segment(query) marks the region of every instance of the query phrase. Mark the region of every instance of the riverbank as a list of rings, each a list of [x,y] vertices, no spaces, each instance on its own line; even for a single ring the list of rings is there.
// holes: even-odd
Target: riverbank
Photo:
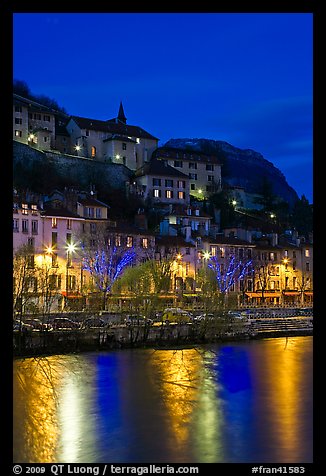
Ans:
[[[81,330],[67,330],[46,332],[14,333],[13,351],[14,357],[28,357],[46,355],[74,353],[131,348],[162,348],[191,347],[203,344],[255,339],[282,337],[313,336],[313,319],[309,317],[296,318],[252,319],[244,322],[236,319],[228,322],[206,321],[195,324],[176,324],[155,326],[149,325],[139,326],[132,326],[120,325],[104,328]]]

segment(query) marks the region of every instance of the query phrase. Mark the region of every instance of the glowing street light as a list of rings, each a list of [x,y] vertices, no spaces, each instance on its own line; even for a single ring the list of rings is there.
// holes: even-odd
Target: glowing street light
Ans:
[[[69,242],[66,247],[67,252],[66,267],[66,307],[68,306],[68,302],[69,284],[69,267],[71,267],[71,254],[75,252],[76,250],[76,245],[73,243]]]
[[[207,251],[206,250],[203,254],[203,256],[205,260],[209,260],[211,256],[209,252]]]
[[[79,152],[81,150],[81,146],[80,145],[76,145],[74,148],[76,152]]]
[[[237,205],[237,201],[234,199],[235,200],[231,200],[233,201],[231,202],[234,207]]]

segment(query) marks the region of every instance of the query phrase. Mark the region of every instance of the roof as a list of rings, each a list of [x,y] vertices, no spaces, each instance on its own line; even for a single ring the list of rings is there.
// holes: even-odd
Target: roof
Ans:
[[[206,242],[210,244],[220,245],[239,246],[246,246],[255,247],[255,244],[251,243],[247,241],[231,237],[227,237],[223,235],[217,235],[215,239],[213,238],[203,238],[202,242]]]
[[[111,120],[105,121],[94,119],[77,116],[71,116],[71,119],[75,121],[78,126],[82,129],[94,130],[98,131],[107,132],[107,133],[124,135],[134,137],[139,137],[157,140],[159,139],[150,134],[139,126],[135,126],[129,125],[119,122],[114,122]]]
[[[52,208],[47,208],[40,214],[43,216],[55,217],[72,218],[79,219],[83,219],[83,218],[76,214],[63,207],[58,208],[50,207]]]
[[[178,236],[173,236],[167,235],[161,236],[161,235],[156,237],[156,244],[158,245],[165,246],[184,247],[196,247],[193,243],[186,241],[184,237]]]
[[[171,213],[168,214],[169,216],[174,215],[172,216],[177,216],[191,218],[203,218],[210,219],[213,217],[200,209],[200,208],[192,206],[189,206],[175,205]],[[192,213],[191,215],[188,214],[186,210],[191,209]],[[194,214],[195,210],[199,210],[199,215]]]
[[[190,161],[207,163],[219,165],[222,165],[220,161],[217,156],[205,154],[200,152],[185,150],[187,149],[179,149],[171,147],[159,147],[152,153],[152,157],[159,159],[159,158],[181,160],[186,160]]]
[[[77,202],[84,206],[95,206],[99,207],[99,206],[103,207],[110,208],[109,205],[105,204],[105,203],[100,201],[96,199],[91,197],[83,198],[78,197]]]
[[[189,180],[189,176],[181,172],[175,168],[165,163],[164,161],[152,159],[151,161],[146,163],[141,167],[135,171],[135,176],[138,177],[146,175],[166,176],[169,177],[177,177]]]
[[[140,228],[135,225],[132,224],[126,220],[114,220],[115,224],[114,226],[109,224],[107,228],[108,233],[109,232],[120,233],[134,235],[154,236],[156,235],[148,230]]]
[[[103,140],[103,142],[106,142],[115,140],[123,142],[127,142],[136,143],[136,141],[134,139],[124,136],[117,134],[115,134],[110,137]]]

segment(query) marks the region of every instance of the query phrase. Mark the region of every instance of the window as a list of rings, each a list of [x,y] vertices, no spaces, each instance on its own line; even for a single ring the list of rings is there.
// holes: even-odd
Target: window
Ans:
[[[18,130],[15,130],[15,137],[22,137],[22,131]]]
[[[141,244],[142,248],[148,248],[148,238],[142,238],[141,240]]]
[[[161,191],[157,189],[154,189],[153,192],[153,197],[157,198],[161,197]]]
[[[32,220],[32,234],[38,234],[38,221],[36,220]]]
[[[34,216],[38,214],[37,207],[37,205],[33,204],[31,206],[32,211],[32,215],[34,215]]]
[[[293,289],[296,289],[297,287],[297,278],[295,277],[294,276],[292,282],[293,280]]]
[[[269,258],[271,261],[275,261],[273,260],[275,259],[274,252],[270,252],[269,254]]]
[[[247,251],[247,255],[248,259],[251,259],[252,257],[252,251],[250,247]]]
[[[46,136],[44,136],[43,139],[44,142],[47,142],[48,141],[48,137]]]
[[[116,235],[115,238],[115,246],[121,246],[121,235]]]
[[[33,269],[35,266],[35,262],[34,255],[30,255],[28,256],[27,257],[27,267]]]
[[[169,179],[166,179],[165,182],[165,187],[173,187],[173,180]]]
[[[310,263],[308,262],[306,262],[306,271],[308,271],[309,273],[310,269]]]
[[[93,146],[91,148],[91,156],[93,159],[96,155],[96,148],[97,147]]]
[[[44,121],[49,122],[50,122],[50,118],[51,119],[49,115],[44,115],[43,118]]]
[[[179,180],[177,183],[178,188],[185,188],[185,181],[183,180]]]
[[[24,233],[28,233],[28,220],[24,219],[22,221],[22,232]]]
[[[211,182],[214,181],[214,176],[212,175],[208,175],[207,177],[207,181]]]
[[[206,164],[206,171],[214,171],[214,165],[210,164]]]
[[[161,186],[161,179],[155,178],[153,178],[152,181],[152,185],[155,186]]]
[[[127,144],[126,143],[122,143],[122,150],[126,150],[127,148]]]
[[[196,184],[192,183],[190,186],[191,191],[192,190],[196,190]]]
[[[197,169],[197,163],[191,162],[189,162],[189,169]]]
[[[85,133],[87,137],[90,135],[89,130],[86,130]]]
[[[178,198],[181,199],[185,199],[185,192],[181,191],[179,191],[178,194]]]
[[[35,113],[34,116],[34,120],[41,120],[42,119],[41,114]]]
[[[67,229],[70,230],[71,230],[72,226],[72,220],[71,219],[67,219]]]
[[[247,286],[248,292],[252,292],[253,290],[253,281],[250,279],[248,279],[247,282]]]
[[[284,250],[284,257],[288,257],[288,250]]]
[[[96,208],[96,218],[100,218],[98,219],[102,218],[102,209],[100,208]]]
[[[51,222],[52,228],[57,228],[57,219],[56,217],[52,217]]]
[[[182,168],[183,166],[183,165],[182,161],[176,160],[174,162],[174,167],[177,167]]]
[[[296,251],[293,251],[293,258],[296,258]]]
[[[28,215],[28,204],[23,203],[22,206],[22,214],[24,215]]]
[[[57,232],[52,232],[52,248],[55,248],[57,246],[57,242],[58,236]]]
[[[211,256],[215,257],[216,255],[217,257],[217,247],[215,246],[211,246],[210,248],[210,252]]]
[[[165,197],[169,199],[172,199],[173,197],[173,191],[169,190],[166,190],[165,193]]]
[[[293,270],[296,270],[296,261],[293,261],[293,266],[292,264]]]
[[[13,219],[13,231],[15,232],[19,232],[19,219]]]
[[[15,112],[22,113],[22,106],[17,106],[16,104],[15,108]]]
[[[285,288],[288,288],[289,286],[289,277],[287,277],[289,276],[285,277]]]
[[[15,124],[21,125],[22,123],[22,118],[15,118]]]
[[[305,257],[310,257],[310,251],[307,247],[305,250]]]
[[[84,217],[94,218],[94,207],[84,207]]]
[[[95,232],[96,234],[97,228],[96,223],[90,223],[90,233],[94,234]]]
[[[186,253],[186,255],[190,255],[190,248],[188,247],[186,247],[185,255]]]
[[[133,246],[133,237],[131,236],[127,236],[126,242],[126,246],[130,248],[131,247]]]
[[[197,180],[197,174],[193,173],[189,173],[189,179],[193,180]]]
[[[222,247],[220,249],[220,257],[223,258],[225,257],[225,249],[226,248]]]

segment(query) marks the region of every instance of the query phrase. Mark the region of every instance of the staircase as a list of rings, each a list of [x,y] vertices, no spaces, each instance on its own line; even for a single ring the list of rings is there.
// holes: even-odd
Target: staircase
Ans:
[[[256,336],[262,337],[263,335],[271,337],[275,335],[313,335],[313,317],[295,318],[287,317],[289,318],[274,318],[250,319],[248,327],[248,332],[253,336],[258,335]]]

